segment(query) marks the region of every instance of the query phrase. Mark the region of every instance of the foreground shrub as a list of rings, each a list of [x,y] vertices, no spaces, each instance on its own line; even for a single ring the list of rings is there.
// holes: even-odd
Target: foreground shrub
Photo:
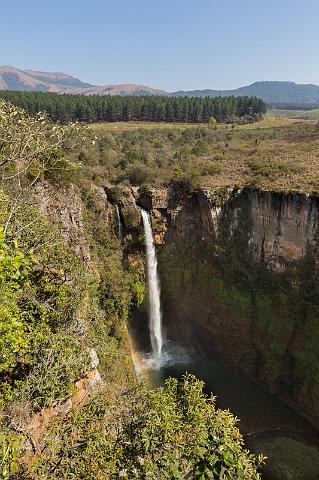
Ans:
[[[11,432],[6,428],[3,428],[0,424],[0,476],[1,480],[8,480],[14,478],[14,474],[18,471],[19,467],[18,459],[20,447],[21,436],[18,435]]]
[[[207,397],[203,392],[203,384],[191,375],[187,375],[180,381],[170,378],[166,383],[166,387],[148,391],[142,388],[126,393],[112,405],[108,406],[109,398],[104,394],[97,397],[80,412],[74,412],[66,422],[51,430],[45,456],[34,466],[39,478],[51,480],[58,478],[113,479],[125,478],[130,480],[187,479],[229,479],[256,480],[260,478],[257,469],[262,459],[255,457],[244,450],[242,438],[236,426],[236,421],[230,413],[216,408],[215,399]]]
[[[217,409],[213,397],[208,398],[203,392],[203,382],[198,381],[194,376],[186,375],[180,383],[177,379],[169,379],[166,383],[166,387],[144,393],[137,399],[133,399],[130,410],[122,421],[123,427],[119,436],[119,453],[122,476],[134,479],[176,479],[195,478],[210,479],[219,478],[230,479],[241,478],[246,480],[259,478],[256,470],[257,460],[243,449],[243,442],[233,417],[229,412]]]

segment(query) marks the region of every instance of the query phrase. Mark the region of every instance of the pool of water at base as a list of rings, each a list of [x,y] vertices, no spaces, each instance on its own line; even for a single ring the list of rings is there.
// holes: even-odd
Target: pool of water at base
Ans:
[[[244,437],[247,447],[255,453],[261,453],[261,447],[266,441],[271,453],[271,442],[280,439],[293,439],[312,449],[318,449],[319,456],[319,441],[318,432],[308,423],[279,399],[239,372],[225,367],[219,362],[201,355],[193,351],[188,353],[184,348],[172,343],[166,343],[160,362],[153,358],[149,353],[139,351],[139,361],[136,365],[137,374],[145,378],[151,388],[164,385],[166,379],[170,377],[180,377],[186,372],[194,374],[199,379],[204,381],[206,393],[217,396],[217,406],[224,409],[229,409],[240,421],[238,426]],[[284,449],[284,454],[281,459],[269,458],[267,464],[273,466],[264,468],[262,479],[267,480],[319,480],[319,459],[318,462],[318,470],[312,466],[312,473],[306,471],[304,476],[293,475],[292,460],[296,461],[295,456],[295,447],[288,442]],[[312,457],[309,452],[309,463]],[[304,460],[307,466],[307,459]],[[309,451],[313,454],[313,450]]]

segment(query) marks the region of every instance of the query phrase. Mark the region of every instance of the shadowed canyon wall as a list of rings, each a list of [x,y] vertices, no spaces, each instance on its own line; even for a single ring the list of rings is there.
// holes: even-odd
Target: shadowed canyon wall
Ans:
[[[188,194],[165,190],[152,190],[140,194],[138,202],[151,211],[154,234],[158,249],[165,331],[170,340],[204,349],[206,354],[219,357],[224,362],[239,369],[282,398],[315,426],[319,427],[319,284],[318,279],[319,247],[319,199],[301,194],[283,194],[246,189],[239,191],[231,190],[205,191]]]

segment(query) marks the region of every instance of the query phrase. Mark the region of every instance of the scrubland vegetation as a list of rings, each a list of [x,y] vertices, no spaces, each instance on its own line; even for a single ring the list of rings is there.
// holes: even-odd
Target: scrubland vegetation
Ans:
[[[245,450],[235,420],[229,412],[216,409],[215,400],[203,395],[203,385],[190,375],[179,381],[169,380],[166,387],[149,391],[135,384],[129,357],[126,321],[131,304],[140,301],[143,294],[139,272],[126,263],[118,240],[107,217],[98,187],[110,181],[120,184],[142,185],[173,180],[190,188],[195,187],[194,178],[219,175],[222,152],[217,145],[225,140],[226,129],[220,132],[201,127],[188,129],[102,130],[91,131],[78,126],[53,124],[44,115],[30,117],[23,111],[1,100],[0,107],[1,230],[0,236],[0,478],[5,479],[92,479],[121,478],[136,479],[183,478],[258,479],[257,469],[260,461]],[[41,208],[50,198],[39,203],[37,195],[58,191],[56,210],[63,216],[62,202],[77,202],[84,222],[73,220],[81,234],[75,245],[72,235]],[[92,348],[99,358],[98,370],[101,377],[94,390],[72,406],[69,402],[79,394],[79,383],[92,368]],[[210,155],[210,144],[214,145],[214,162],[205,161],[205,155]],[[200,174],[193,173],[194,159],[199,159]],[[80,245],[91,254],[86,258],[78,249]]]
[[[319,108],[303,109],[299,104],[298,108],[293,109],[281,108],[272,108],[268,110],[267,115],[270,118],[284,118],[312,120],[319,120]]]
[[[235,186],[242,187],[246,185],[281,191],[303,191],[307,193],[315,193],[319,191],[318,175],[319,167],[319,124],[313,121],[298,121],[286,119],[266,119],[256,124],[237,126],[222,125],[215,130],[204,124],[192,126],[168,124],[118,123],[110,125],[98,124],[90,126],[90,130],[97,136],[94,148],[83,149],[79,159],[84,168],[88,168],[97,183],[107,180],[118,184],[154,186],[175,183],[190,189],[208,186],[224,187]]]

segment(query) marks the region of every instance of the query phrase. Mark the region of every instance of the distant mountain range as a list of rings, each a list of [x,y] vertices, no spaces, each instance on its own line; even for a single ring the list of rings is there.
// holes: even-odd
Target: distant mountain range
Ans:
[[[9,66],[2,66],[0,69],[0,90],[14,90],[35,91],[92,95],[94,94],[101,95],[167,95],[167,92],[151,88],[143,85],[129,84],[113,85],[95,86],[84,82],[70,75],[60,72],[42,72],[30,70],[22,70]]]
[[[312,84],[297,84],[293,82],[277,81],[266,81],[256,82],[248,86],[241,87],[233,90],[199,90],[168,92],[163,90],[157,89],[142,85],[130,84],[111,85],[97,86],[86,83],[70,75],[60,72],[43,72],[28,70],[22,70],[9,66],[2,66],[0,69],[0,90],[6,89],[13,90],[40,91],[62,93],[69,93],[89,95],[154,95],[177,96],[208,96],[212,97],[221,96],[256,96],[262,99],[269,104],[286,104],[291,103],[307,105],[319,105],[319,86]]]
[[[319,104],[319,86],[311,84],[297,84],[293,82],[279,81],[260,81],[247,86],[232,90],[204,90],[182,91],[172,92],[172,95],[179,96],[208,96],[212,97],[221,96],[256,96],[262,99],[269,104],[284,104],[289,103],[312,104]]]

